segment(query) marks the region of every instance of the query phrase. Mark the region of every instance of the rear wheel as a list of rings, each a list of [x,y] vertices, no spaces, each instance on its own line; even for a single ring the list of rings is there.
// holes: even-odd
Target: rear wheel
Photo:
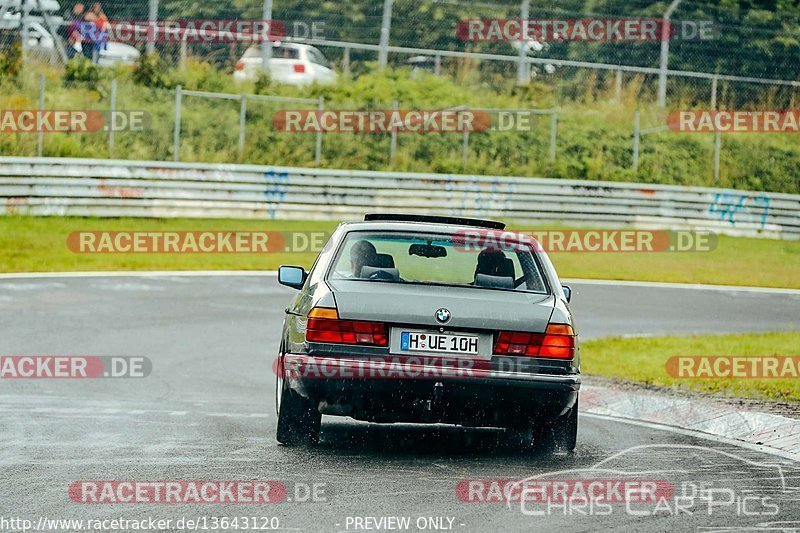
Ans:
[[[321,414],[315,405],[289,388],[285,380],[282,380],[282,385],[280,393],[280,400],[278,406],[278,420],[276,437],[279,442],[286,445],[295,445],[314,444],[318,443],[321,421]]]
[[[550,424],[543,427],[539,436],[542,443],[545,447],[550,448],[554,451],[571,453],[575,450],[577,442],[578,420],[578,402],[576,398],[575,405],[567,414],[557,419]]]

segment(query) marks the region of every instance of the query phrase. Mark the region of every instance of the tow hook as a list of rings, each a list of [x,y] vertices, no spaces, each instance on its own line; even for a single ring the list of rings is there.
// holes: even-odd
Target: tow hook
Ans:
[[[442,401],[443,395],[443,382],[436,382],[434,386],[433,401],[434,405],[440,405]]]
[[[431,412],[440,407],[442,403],[443,395],[443,382],[437,382],[434,384],[433,395],[427,400],[420,399],[414,400],[413,403],[414,408],[421,409],[428,412]]]

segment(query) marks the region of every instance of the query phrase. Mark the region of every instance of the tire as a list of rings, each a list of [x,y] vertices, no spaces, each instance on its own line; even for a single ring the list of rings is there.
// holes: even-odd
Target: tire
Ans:
[[[321,414],[315,405],[289,388],[284,380],[283,382],[278,410],[278,420],[276,436],[277,441],[285,445],[312,445],[318,443],[321,421]]]
[[[543,435],[544,444],[553,451],[571,453],[575,451],[577,442],[578,422],[578,399],[568,414],[559,418],[547,427]]]

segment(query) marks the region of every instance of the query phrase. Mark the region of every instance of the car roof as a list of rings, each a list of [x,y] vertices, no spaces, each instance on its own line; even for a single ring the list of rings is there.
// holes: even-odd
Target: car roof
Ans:
[[[278,48],[289,48],[304,49],[315,48],[313,46],[301,43],[286,41],[281,41],[276,45],[271,46],[273,49]],[[260,50],[261,46],[259,42],[248,46],[246,50],[254,49],[255,50]]]

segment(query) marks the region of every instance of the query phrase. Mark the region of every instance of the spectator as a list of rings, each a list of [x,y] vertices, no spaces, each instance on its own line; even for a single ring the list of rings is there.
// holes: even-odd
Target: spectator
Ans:
[[[98,28],[96,22],[97,18],[95,14],[90,11],[85,14],[85,16],[81,25],[82,47],[83,56],[92,61],[94,60],[95,50],[97,46]]]
[[[95,18],[94,23],[97,30],[95,42],[95,57],[92,59],[97,62],[100,51],[105,50],[109,39],[110,23],[99,2],[95,2],[91,7],[90,12]]]
[[[69,18],[69,24],[67,27],[67,40],[69,45],[66,52],[69,58],[71,59],[77,55],[82,53],[82,30],[81,26],[83,18],[84,6],[82,3],[78,3],[73,6],[73,8]]]

